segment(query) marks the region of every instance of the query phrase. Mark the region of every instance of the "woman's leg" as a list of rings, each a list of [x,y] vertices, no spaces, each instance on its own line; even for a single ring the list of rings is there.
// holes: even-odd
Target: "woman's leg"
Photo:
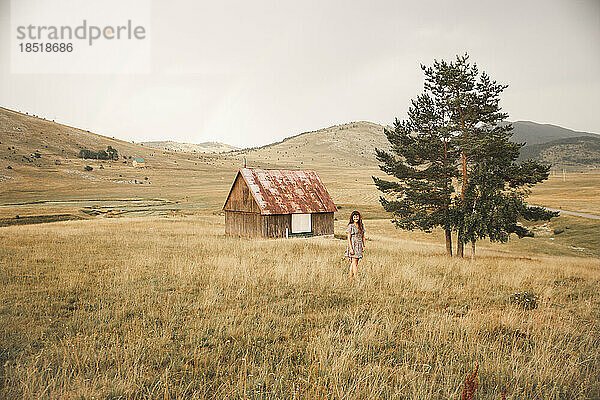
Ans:
[[[351,277],[352,277],[358,274],[357,273],[358,258],[352,258],[351,269]]]

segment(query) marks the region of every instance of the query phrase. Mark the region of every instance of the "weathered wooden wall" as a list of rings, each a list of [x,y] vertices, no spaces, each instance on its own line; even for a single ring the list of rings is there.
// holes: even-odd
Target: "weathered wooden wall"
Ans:
[[[280,214],[276,215],[262,215],[263,221],[262,228],[263,236],[267,237],[280,238],[285,237],[286,231],[286,227],[291,234],[291,214]]]
[[[260,214],[260,210],[243,178],[238,174],[235,180],[228,198],[224,207],[224,211],[239,211]]]
[[[282,238],[286,236],[286,227],[291,234],[291,214],[263,215],[256,213],[225,211],[225,234],[246,237],[261,237]],[[311,217],[312,231],[314,236],[323,235],[334,235],[334,218],[333,213],[312,213]]]
[[[328,213],[315,213],[311,214],[311,223],[312,227],[313,235],[334,235],[334,215],[333,211]]]
[[[256,237],[263,236],[262,231],[262,216],[257,213],[237,212],[225,211],[225,231],[226,235],[230,235],[248,237]]]

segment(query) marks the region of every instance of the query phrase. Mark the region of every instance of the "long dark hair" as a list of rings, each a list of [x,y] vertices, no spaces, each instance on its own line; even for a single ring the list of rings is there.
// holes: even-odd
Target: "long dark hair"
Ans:
[[[355,215],[358,215],[359,217],[358,224],[359,230],[362,235],[364,235],[364,227],[361,214],[360,213],[360,212],[355,210],[351,213],[348,225],[352,224],[354,223],[353,219]]]

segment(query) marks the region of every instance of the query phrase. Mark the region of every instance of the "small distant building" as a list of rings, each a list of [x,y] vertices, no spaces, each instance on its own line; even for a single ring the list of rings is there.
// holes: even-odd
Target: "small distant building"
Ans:
[[[280,238],[288,236],[303,236],[334,235],[334,213],[337,209],[319,176],[313,170],[280,170],[240,168],[237,173],[224,205],[225,219],[225,234],[235,236]]]
[[[135,167],[145,167],[145,162],[144,158],[139,157],[135,157],[132,164]]]

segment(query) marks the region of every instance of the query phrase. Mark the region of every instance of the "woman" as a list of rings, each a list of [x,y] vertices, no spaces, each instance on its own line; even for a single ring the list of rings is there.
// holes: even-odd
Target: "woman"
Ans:
[[[346,250],[345,256],[351,259],[350,270],[350,278],[353,278],[357,273],[358,260],[363,257],[363,253],[365,248],[364,227],[360,213],[354,210],[351,214],[347,229],[347,238],[348,246]]]

